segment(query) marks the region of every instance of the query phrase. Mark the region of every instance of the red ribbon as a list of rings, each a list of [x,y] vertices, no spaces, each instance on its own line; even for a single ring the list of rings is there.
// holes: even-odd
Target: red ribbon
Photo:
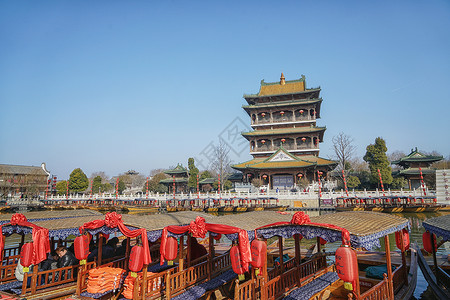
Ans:
[[[342,243],[345,245],[349,245],[350,241],[350,234],[347,229],[331,224],[321,223],[317,223],[311,222],[309,216],[303,212],[299,211],[294,214],[290,222],[278,222],[262,226],[255,229],[267,228],[268,227],[284,225],[310,225],[324,227],[331,229],[337,230],[342,232]],[[256,234],[256,229],[255,231]]]
[[[151,259],[148,242],[147,233],[146,229],[129,230],[123,223],[122,216],[116,212],[112,212],[105,215],[105,220],[95,220],[84,224],[78,229],[82,235],[86,229],[96,229],[101,227],[106,226],[110,228],[119,228],[122,234],[130,238],[134,238],[140,235],[142,241],[142,245],[144,249],[144,264],[148,264],[152,262]]]
[[[17,213],[12,216],[9,224],[5,224],[2,226],[8,225],[31,227],[32,229],[33,250],[34,250],[33,264],[38,264],[47,258],[47,253],[50,252],[49,232],[48,229],[41,227],[27,221],[27,218],[22,214]],[[4,242],[4,238],[1,225],[0,227],[0,262],[3,259],[2,255],[5,243]]]
[[[161,240],[160,253],[160,264],[162,265],[164,262],[164,254],[166,250],[166,243],[169,231],[174,234],[183,234],[187,232],[192,233],[194,237],[199,237],[204,238],[208,231],[219,234],[229,234],[238,233],[239,244],[239,248],[241,256],[241,263],[244,269],[248,270],[248,264],[252,261],[251,258],[250,244],[249,241],[247,231],[241,229],[236,227],[226,225],[205,223],[205,219],[198,216],[195,221],[191,221],[190,225],[180,226],[168,226],[163,229]]]

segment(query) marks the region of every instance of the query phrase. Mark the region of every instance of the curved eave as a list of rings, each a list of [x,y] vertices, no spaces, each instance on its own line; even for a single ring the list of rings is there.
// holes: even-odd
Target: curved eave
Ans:
[[[321,88],[319,87],[317,88],[307,89],[303,91],[294,92],[290,93],[275,94],[269,95],[249,94],[245,94],[244,93],[243,98],[247,99],[264,98],[272,97],[287,96],[291,96],[300,94],[304,94],[316,92],[320,92],[321,90]]]
[[[298,99],[300,100],[292,100],[275,102],[271,102],[263,104],[249,105],[243,105],[242,108],[249,113],[252,110],[268,108],[273,108],[293,106],[305,105],[310,104],[319,103],[323,102],[323,98],[318,98],[316,99],[304,100]]]

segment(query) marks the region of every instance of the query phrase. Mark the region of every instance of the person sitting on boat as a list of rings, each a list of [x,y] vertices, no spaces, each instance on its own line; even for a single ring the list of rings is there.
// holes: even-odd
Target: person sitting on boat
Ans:
[[[23,267],[20,262],[20,260],[19,258],[15,271],[15,276],[18,281],[23,282],[25,273]],[[29,287],[31,283],[31,276],[29,276],[27,280],[27,287]],[[28,274],[32,274],[33,270],[33,265],[30,265],[29,268]]]
[[[74,265],[77,263],[77,260],[73,253],[69,251],[68,250],[65,246],[59,246],[55,251],[59,258],[57,262],[57,268],[62,268]],[[64,271],[63,270],[61,275],[63,281],[64,279]],[[58,278],[59,273],[57,273],[55,277],[56,277],[55,281],[59,279]],[[69,275],[70,277],[70,272]]]
[[[206,249],[203,245],[199,244],[196,238],[191,236],[190,239],[190,247],[191,251],[190,255],[191,261],[195,260],[207,254],[208,253]]]
[[[117,237],[113,237],[113,238],[109,240],[102,250],[102,258],[111,258],[115,256],[115,251],[117,247],[117,242],[118,244],[119,240]]]
[[[48,253],[47,258],[47,259],[41,262],[39,269],[41,271],[45,271],[58,268],[57,267],[57,264],[59,257],[56,253],[57,252],[51,252],[53,253]]]

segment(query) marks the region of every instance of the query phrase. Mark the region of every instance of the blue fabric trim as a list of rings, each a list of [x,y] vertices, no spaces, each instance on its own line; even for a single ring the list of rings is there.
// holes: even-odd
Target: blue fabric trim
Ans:
[[[16,281],[18,280],[10,282],[1,284],[0,285],[0,291],[7,291],[11,289],[22,287],[23,283],[22,281]]]
[[[446,241],[450,240],[450,232],[441,228],[430,225],[424,222],[422,224],[425,229],[426,230],[431,232],[432,233],[436,234],[436,236],[438,236],[442,237],[444,241]]]
[[[192,287],[188,289],[183,293],[176,296],[170,299],[177,300],[182,300],[186,299],[193,300],[201,298],[207,291],[211,291],[216,289],[222,285],[223,285],[237,277],[237,274],[233,270],[229,270],[210,280],[200,284]]]
[[[321,291],[339,279],[337,272],[329,272],[317,278],[305,285],[294,290],[287,296],[283,300],[305,299],[309,299],[315,294]]]

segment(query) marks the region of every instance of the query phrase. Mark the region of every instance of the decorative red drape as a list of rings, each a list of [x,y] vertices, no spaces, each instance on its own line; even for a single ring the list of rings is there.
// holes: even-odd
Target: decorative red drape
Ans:
[[[128,237],[133,238],[137,237],[137,236],[141,235],[142,245],[144,249],[144,264],[148,264],[151,263],[151,259],[148,242],[147,233],[146,229],[129,230],[123,223],[121,215],[114,212],[105,214],[105,220],[96,220],[86,223],[79,228],[81,234],[83,234],[86,229],[96,229],[105,226],[112,228],[119,228],[122,234]]]
[[[342,241],[344,245],[349,245],[350,241],[350,235],[347,229],[331,224],[321,223],[317,223],[311,222],[309,216],[303,212],[299,211],[294,214],[290,222],[278,222],[262,226],[255,229],[258,229],[275,226],[286,225],[310,225],[324,227],[336,230],[341,231],[342,235]]]
[[[10,223],[5,224],[2,226],[8,225],[14,225],[30,227],[32,228],[33,252],[33,264],[37,264],[46,259],[47,257],[47,253],[50,252],[49,232],[48,229],[41,227],[27,221],[27,218],[22,214],[17,213],[17,214],[12,215]],[[0,227],[0,234],[1,232],[0,241],[0,262],[3,258],[2,255],[4,247],[4,238],[1,225]]]
[[[248,237],[247,231],[241,229],[236,227],[226,225],[205,223],[205,219],[198,216],[195,220],[190,223],[190,225],[180,226],[168,226],[164,228],[162,233],[160,250],[161,258],[160,260],[161,266],[164,262],[164,255],[166,247],[167,236],[169,231],[175,234],[181,234],[185,233],[189,231],[193,237],[197,237],[204,238],[208,231],[220,234],[231,234],[238,233],[239,243],[239,248],[241,256],[241,260],[242,264],[245,268],[248,268],[248,265],[251,261],[251,254],[250,245]]]

